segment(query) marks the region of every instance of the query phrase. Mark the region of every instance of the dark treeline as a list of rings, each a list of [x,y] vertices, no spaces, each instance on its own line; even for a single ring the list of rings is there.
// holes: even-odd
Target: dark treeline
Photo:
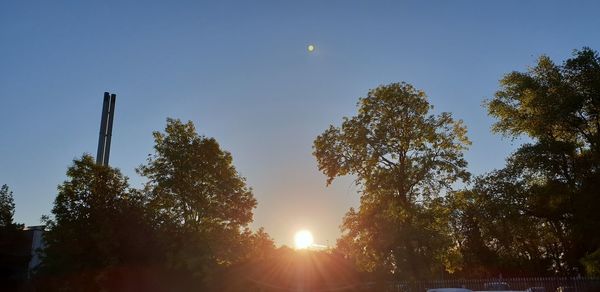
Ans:
[[[257,203],[245,180],[235,169],[231,154],[221,149],[217,141],[197,134],[193,124],[169,118],[164,131],[154,132],[154,153],[135,171],[146,179],[143,189],[132,188],[118,169],[99,165],[88,154],[76,159],[67,171],[67,179],[59,186],[51,216],[46,216],[45,248],[32,284],[42,291],[239,291],[254,287],[339,287],[357,285],[360,281],[438,279],[444,277],[468,278],[498,276],[600,275],[600,80],[600,58],[594,50],[584,48],[559,65],[544,56],[526,72],[513,72],[504,76],[494,97],[486,100],[485,107],[496,122],[492,130],[510,139],[526,137],[527,142],[507,158],[505,167],[476,177],[469,174],[463,154],[471,144],[464,124],[447,113],[433,114],[425,93],[406,83],[395,83],[378,87],[359,100],[357,115],[344,119],[340,126],[331,126],[314,140],[314,156],[329,185],[338,176],[353,175],[359,188],[361,206],[349,210],[341,225],[342,235],[333,251],[319,252],[297,252],[284,247],[276,249],[273,241],[263,229],[253,232],[248,227]],[[3,248],[19,241],[18,231],[24,227],[13,222],[14,206],[10,190],[5,185],[0,191],[0,224]],[[3,268],[21,259],[2,254]],[[313,280],[305,283],[297,282],[307,277]]]
[[[338,249],[363,270],[385,277],[406,280],[429,279],[449,276],[460,277],[574,275],[600,276],[600,75],[600,59],[596,51],[584,48],[559,65],[543,55],[527,72],[513,72],[504,76],[494,97],[484,102],[489,114],[497,120],[492,130],[509,138],[526,137],[529,142],[522,145],[507,158],[505,167],[477,177],[471,177],[467,171],[463,153],[470,143],[466,136],[466,128],[448,113],[433,115],[425,93],[404,82],[378,87],[358,101],[358,115],[345,119],[340,127],[332,126],[314,141],[314,152],[319,166],[330,182],[336,177],[348,174],[356,175],[361,197],[360,207],[349,211],[344,219]]]
[[[45,234],[46,246],[42,263],[37,274],[36,285],[45,292],[54,289],[61,291],[175,291],[204,290],[213,277],[229,266],[251,259],[260,259],[274,249],[274,243],[262,229],[252,233],[248,228],[256,202],[251,190],[233,166],[230,153],[223,151],[214,139],[199,136],[191,122],[185,123],[168,118],[165,132],[154,132],[155,150],[146,163],[138,168],[136,172],[148,179],[145,187],[140,190],[131,187],[118,169],[96,165],[93,158],[87,155],[75,160],[67,172],[68,179],[59,186],[51,217],[46,220],[48,230]]]
[[[13,218],[14,214],[15,206],[12,192],[6,184],[0,187],[0,286],[10,290],[15,290],[24,282],[27,271],[27,263],[30,258],[30,249],[27,248],[29,243],[26,233],[22,232],[24,225],[15,223]]]

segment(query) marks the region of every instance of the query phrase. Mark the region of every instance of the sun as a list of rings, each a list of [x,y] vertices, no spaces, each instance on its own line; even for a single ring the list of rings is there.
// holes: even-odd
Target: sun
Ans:
[[[310,43],[307,47],[308,52],[311,52],[315,51],[316,48],[315,45],[311,44]]]
[[[295,248],[298,249],[306,249],[312,246],[314,241],[313,236],[310,231],[306,230],[301,230],[297,232],[296,231],[294,238]]]

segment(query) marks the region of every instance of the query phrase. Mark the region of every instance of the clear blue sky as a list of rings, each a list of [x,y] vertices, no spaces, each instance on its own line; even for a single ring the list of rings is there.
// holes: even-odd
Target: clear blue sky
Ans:
[[[582,45],[600,49],[600,5],[591,1],[243,1],[112,1],[4,0],[0,2],[0,184],[8,184],[15,192],[16,220],[34,226],[42,214],[49,214],[57,187],[65,178],[65,170],[72,160],[85,152],[95,154],[103,91],[111,91],[118,95],[110,165],[120,168],[136,187],[144,181],[133,172],[152,151],[152,130],[163,129],[167,116],[193,121],[201,133],[215,138],[233,155],[235,164],[254,190],[259,203],[253,227],[263,226],[281,244],[291,244],[293,232],[302,227],[312,230],[318,243],[331,245],[338,236],[342,216],[349,207],[358,205],[358,197],[349,177],[326,189],[324,176],[317,171],[311,148],[313,139],[328,126],[355,112],[356,100],[374,86],[404,80],[427,92],[437,111],[449,111],[466,123],[473,146],[466,155],[471,172],[478,174],[503,166],[504,158],[517,146],[489,132],[492,121],[480,104],[498,88],[498,80],[509,71],[526,69],[542,53],[561,61]],[[308,54],[305,47],[312,42],[318,47],[314,54]]]

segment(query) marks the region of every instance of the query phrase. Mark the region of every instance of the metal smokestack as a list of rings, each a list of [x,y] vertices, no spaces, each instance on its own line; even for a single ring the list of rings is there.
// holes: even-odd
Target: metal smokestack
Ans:
[[[105,146],[104,161],[103,165],[108,166],[110,152],[111,142],[113,124],[115,105],[116,100],[116,96],[115,94],[111,94],[110,101],[110,108],[108,114],[109,115],[106,133],[106,141]]]
[[[116,95],[105,91],[102,112],[101,121],[98,145],[98,149],[96,159],[96,164],[101,165],[108,166],[110,152],[110,148],[114,115],[115,106],[116,100]]]

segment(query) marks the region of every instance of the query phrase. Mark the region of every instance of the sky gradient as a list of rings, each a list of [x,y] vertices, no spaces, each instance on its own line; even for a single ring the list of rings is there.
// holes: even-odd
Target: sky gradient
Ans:
[[[103,91],[117,93],[110,163],[129,177],[132,185],[138,187],[144,182],[134,171],[152,151],[152,131],[163,129],[167,117],[193,121],[201,134],[214,138],[233,155],[235,165],[253,189],[258,202],[253,227],[263,226],[278,244],[292,244],[294,231],[304,228],[313,231],[316,243],[334,245],[343,215],[359,198],[351,178],[338,179],[328,188],[312,154],[312,140],[331,124],[340,125],[342,117],[355,114],[357,100],[375,86],[403,80],[426,92],[436,112],[447,111],[464,120],[473,144],[466,155],[471,173],[480,174],[503,166],[505,158],[518,144],[489,132],[492,121],[481,104],[485,98],[493,95],[503,74],[532,65],[541,53],[562,61],[575,49],[587,46],[600,51],[600,5],[591,1],[491,1],[219,1],[32,1],[4,0],[0,2],[0,184],[8,184],[15,193],[16,221],[35,226],[43,214],[50,214],[57,187],[66,178],[65,171],[73,159],[96,151]],[[315,44],[317,50],[309,55],[305,46]]]

